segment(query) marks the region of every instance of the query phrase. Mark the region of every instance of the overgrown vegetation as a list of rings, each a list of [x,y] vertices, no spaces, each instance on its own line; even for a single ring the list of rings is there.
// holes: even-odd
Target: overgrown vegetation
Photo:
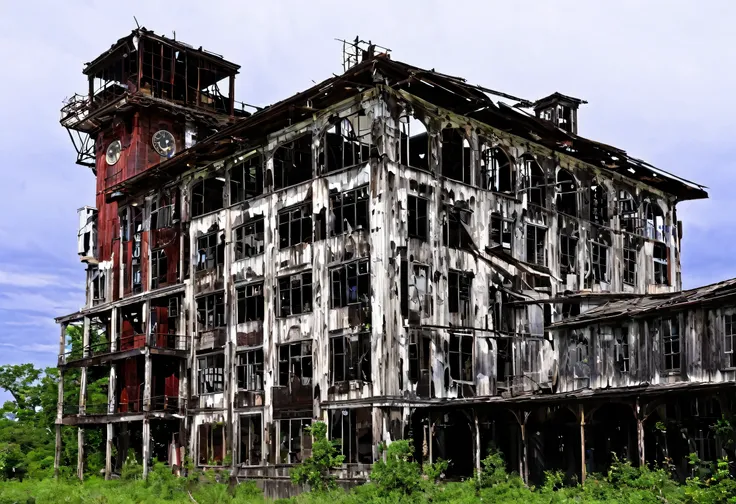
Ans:
[[[325,423],[315,422],[308,432],[313,436],[312,455],[292,471],[292,481],[310,489],[297,497],[279,501],[279,504],[305,504],[474,503],[596,503],[603,502],[657,504],[736,504],[736,484],[726,458],[710,466],[690,455],[691,475],[684,484],[675,483],[667,468],[637,468],[626,462],[615,462],[607,474],[589,476],[584,486],[564,486],[562,473],[548,473],[544,486],[528,488],[518,475],[508,473],[501,453],[491,453],[481,463],[481,472],[463,482],[443,482],[448,461],[421,464],[412,459],[412,442],[406,439],[380,447],[380,459],[373,466],[369,482],[346,491],[337,486],[333,470],[344,462],[338,444],[328,438]],[[62,430],[64,449],[59,480],[53,479],[53,467],[58,374],[55,369],[39,370],[28,364],[17,366],[0,366],[0,387],[10,393],[14,400],[6,402],[0,410],[0,504],[92,503],[119,504],[142,503],[196,503],[200,504],[245,503],[259,504],[267,502],[253,481],[229,486],[229,473],[210,470],[201,473],[193,470],[190,460],[185,463],[186,477],[176,477],[165,464],[155,462],[146,480],[142,479],[142,468],[133,451],[127,454],[119,479],[107,481],[98,476],[104,462],[103,434],[87,428],[86,478],[83,484],[76,479],[76,431],[72,428]],[[733,423],[724,417],[712,429],[723,440],[725,452],[732,455],[734,447]],[[90,379],[90,394],[105,399],[107,384],[103,376]],[[69,386],[65,402],[75,404],[78,400]],[[79,378],[71,370],[64,378],[72,382]]]

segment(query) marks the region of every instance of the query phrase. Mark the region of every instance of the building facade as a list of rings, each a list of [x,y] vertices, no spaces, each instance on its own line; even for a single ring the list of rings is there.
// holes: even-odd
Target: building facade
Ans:
[[[79,312],[61,317],[60,370],[81,369],[79,404],[66,404],[62,378],[57,424],[79,426],[79,474],[84,470],[84,429],[105,427],[107,438],[107,477],[119,470],[129,447],[140,453],[146,472],[153,457],[181,465],[185,452],[199,467],[228,467],[236,477],[278,481],[311,450],[304,426],[322,419],[347,456],[339,477],[346,480],[365,479],[382,443],[411,437],[419,460],[450,459],[449,477],[470,476],[490,446],[502,449],[510,466],[532,481],[547,469],[560,468],[584,478],[592,460],[589,431],[605,437],[606,426],[589,419],[610,389],[667,388],[669,381],[651,381],[650,373],[616,375],[620,353],[584,353],[595,338],[567,332],[564,325],[617,302],[673,296],[681,290],[679,201],[708,197],[703,188],[628,156],[624,151],[577,136],[579,100],[556,93],[534,103],[395,61],[371,45],[359,51],[344,73],[274,105],[257,109],[234,101],[234,80],[239,68],[219,56],[138,28],[85,68],[90,91],[69,101],[62,110],[62,123],[77,141],[78,162],[91,167],[97,178],[96,206],[80,209],[79,253],[87,273],[87,301]],[[90,377],[108,377],[107,400],[90,404],[85,386]],[[663,350],[642,344],[642,333],[631,330],[626,344],[650,353]],[[561,424],[577,435],[577,448],[559,436]],[[634,426],[639,395],[626,396]],[[687,375],[688,384],[708,381],[706,371]],[[70,340],[68,325],[82,327],[82,341]],[[643,448],[626,454],[639,462]],[[617,341],[619,327],[603,339]],[[594,354],[600,367],[588,365]]]

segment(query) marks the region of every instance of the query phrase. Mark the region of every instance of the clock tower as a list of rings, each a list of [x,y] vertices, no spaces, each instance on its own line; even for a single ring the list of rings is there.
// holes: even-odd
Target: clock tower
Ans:
[[[88,81],[88,90],[65,101],[61,111],[61,124],[68,130],[77,152],[77,164],[90,167],[96,176],[96,209],[88,209],[87,228],[93,227],[93,240],[87,239],[88,249],[79,252],[82,260],[93,268],[99,263],[110,261],[114,263],[113,271],[119,271],[119,262],[126,252],[118,253],[118,242],[139,232],[135,223],[125,222],[132,217],[118,213],[118,204],[126,199],[130,185],[142,174],[157,167],[238,118],[250,115],[234,100],[234,82],[240,66],[225,60],[222,56],[155,33],[144,28],[138,28],[116,42],[106,51],[85,65],[83,72]],[[134,265],[128,265],[127,272],[135,271]],[[114,289],[113,299],[118,297],[118,290]]]

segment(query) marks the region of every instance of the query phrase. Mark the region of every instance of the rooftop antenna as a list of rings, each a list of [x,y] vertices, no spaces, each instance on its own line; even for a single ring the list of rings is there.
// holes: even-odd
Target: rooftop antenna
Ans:
[[[378,54],[388,54],[391,50],[385,47],[379,46],[370,41],[364,41],[357,35],[353,41],[348,41],[340,39],[334,39],[343,43],[343,70],[344,72],[356,65],[372,58],[377,54],[376,49],[380,50]]]
[[[135,16],[133,16],[138,29],[140,29],[140,26]]]

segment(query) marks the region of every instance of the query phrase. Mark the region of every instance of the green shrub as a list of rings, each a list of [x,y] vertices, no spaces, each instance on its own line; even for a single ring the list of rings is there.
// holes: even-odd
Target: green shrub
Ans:
[[[312,490],[321,492],[335,487],[335,478],[330,471],[343,464],[344,456],[340,454],[339,441],[327,439],[327,425],[322,422],[316,422],[310,426],[305,428],[307,435],[312,435],[312,455],[292,470],[290,476],[292,481],[297,484],[307,484]]]

